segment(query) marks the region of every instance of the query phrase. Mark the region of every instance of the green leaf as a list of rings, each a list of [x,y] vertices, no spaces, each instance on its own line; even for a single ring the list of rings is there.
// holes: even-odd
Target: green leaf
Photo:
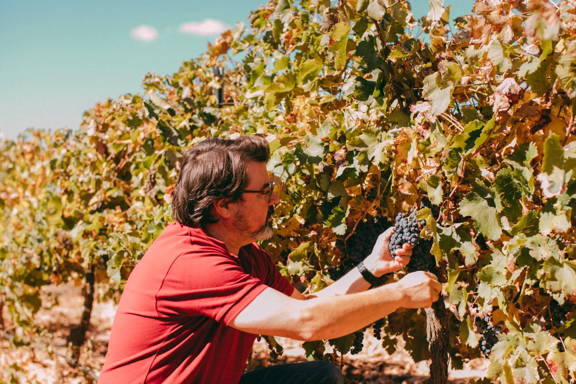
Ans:
[[[564,232],[568,231],[571,227],[570,221],[567,216],[567,212],[562,211],[558,214],[551,212],[543,212],[540,217],[539,226],[540,232],[545,235],[546,235],[552,232]]]
[[[436,22],[439,21],[442,17],[444,13],[444,4],[443,0],[428,0],[429,6],[429,11],[426,18],[432,22]]]
[[[502,233],[501,227],[499,223],[496,208],[488,204],[488,201],[483,198],[475,192],[471,192],[465,196],[465,198],[461,201],[459,210],[462,215],[472,217],[479,227],[481,233],[490,239],[495,240],[499,239]]]
[[[448,273],[448,280],[446,288],[449,298],[453,298],[456,295],[457,289],[456,283],[459,276],[460,272],[459,270],[450,270]],[[451,303],[455,303],[455,300],[451,299],[450,300]]]
[[[558,344],[558,340],[547,332],[539,329],[532,335],[531,339],[532,339],[528,346],[531,350],[533,350],[542,355],[546,354],[556,349],[556,345]]]
[[[555,167],[563,169],[564,163],[564,150],[560,142],[560,138],[555,134],[551,134],[546,140],[544,144],[544,157],[543,159],[542,170],[550,175]]]
[[[548,258],[545,262],[542,270],[543,276],[541,285],[549,291],[553,293],[553,295],[558,301],[563,302],[566,294],[574,295],[576,292],[576,271],[573,266],[565,262],[560,262],[554,258]]]
[[[455,62],[449,61],[443,61],[442,64],[441,64],[446,71],[446,73],[444,76],[445,80],[454,84],[458,84],[460,81],[462,77],[462,72],[461,65]]]
[[[410,56],[410,54],[404,51],[401,46],[397,46],[393,48],[388,56],[388,60],[394,61]]]
[[[511,233],[514,235],[521,233],[525,234],[527,236],[531,236],[535,235],[539,233],[539,218],[540,212],[532,210],[525,214],[516,224],[512,229]]]
[[[300,66],[300,70],[297,74],[297,83],[302,84],[306,81],[317,77],[321,70],[323,65],[322,61],[318,57],[313,59],[308,59]]]
[[[354,84],[353,93],[354,97],[361,101],[367,101],[374,91],[375,87],[375,82],[367,80],[361,77],[356,77]]]
[[[475,265],[478,260],[478,255],[479,255],[478,251],[472,242],[468,241],[464,241],[461,245],[459,249],[465,259],[465,265],[468,266]]]
[[[345,224],[346,211],[339,206],[335,206],[337,207],[333,208],[329,216],[325,222],[324,225],[332,229],[336,234],[340,235],[344,235],[346,231],[346,222]]]
[[[554,167],[551,173],[542,173],[536,178],[541,182],[541,186],[544,196],[550,198],[558,196],[562,194],[566,181],[570,178],[572,174],[572,170],[567,173],[563,170],[557,167]]]
[[[437,116],[446,111],[446,110],[450,104],[453,87],[451,85],[444,87],[440,87],[440,74],[436,72],[424,78],[423,97],[431,103],[431,108],[430,112],[435,116]]]
[[[493,39],[489,47],[488,52],[488,57],[492,62],[495,66],[500,66],[504,61],[504,53],[503,48],[499,40],[495,38],[496,39]]]
[[[509,168],[502,168],[497,174],[494,183],[494,188],[497,193],[502,206],[501,209],[506,216],[515,222],[522,214],[522,207],[521,202],[525,192],[527,191],[527,185],[521,185],[519,181],[524,180],[520,171]]]
[[[523,78],[530,74],[534,73],[540,67],[541,61],[539,58],[533,58],[521,65],[519,69],[518,74],[521,78]]]
[[[335,42],[331,48],[335,53],[334,66],[336,70],[342,70],[346,64],[347,58],[348,37],[351,27],[351,26],[343,22],[341,22],[335,25],[331,35]]]
[[[551,66],[555,64],[552,58],[548,58],[540,63],[540,65],[536,71],[527,75],[526,80],[527,84],[539,95],[546,93],[551,87],[552,82],[551,75]]]
[[[373,70],[381,67],[383,63],[382,59],[378,53],[378,49],[377,47],[378,43],[375,36],[369,35],[364,39],[357,45],[355,55],[363,59],[367,66],[366,71],[370,72]]]
[[[302,149],[307,156],[321,158],[324,154],[324,143],[321,138],[313,135],[308,135],[305,140],[305,144]]]
[[[497,267],[492,265],[488,265],[479,272],[478,277],[481,281],[485,282],[494,286],[503,286],[507,281],[504,275],[504,273],[501,269]]]
[[[278,72],[287,69],[290,62],[290,58],[287,56],[283,56],[276,60],[276,61],[274,65],[274,72]]]
[[[273,83],[266,87],[265,91],[271,94],[280,93],[284,93],[292,91],[296,85],[296,81],[295,76],[291,73],[287,73],[280,75],[276,76]]]
[[[472,348],[476,348],[479,343],[479,339],[478,335],[474,331],[474,327],[472,323],[472,319],[468,316],[467,316],[465,321],[461,323],[460,328],[460,338],[465,341],[466,345],[470,346]]]
[[[377,21],[381,21],[384,16],[386,13],[386,8],[382,5],[380,4],[378,0],[370,0],[370,2],[366,10],[369,17],[370,17]]]
[[[290,1],[288,0],[278,0],[277,5],[274,12],[278,14],[280,14],[290,10]]]
[[[509,158],[511,160],[521,165],[530,166],[531,161],[538,156],[538,152],[536,146],[533,142],[528,142],[520,145],[516,150]]]
[[[422,180],[419,184],[422,189],[425,190],[431,203],[435,205],[440,206],[443,201],[443,192],[442,183],[439,177],[435,175],[431,175],[427,180]]]
[[[310,249],[313,245],[310,241],[306,241],[306,242],[301,243],[298,247],[291,252],[289,253],[288,258],[294,262],[301,261],[308,255]]]
[[[487,139],[495,124],[494,118],[485,123],[481,121],[477,120],[472,121],[466,124],[462,133],[455,135],[451,146],[464,149],[463,150],[467,153],[474,151],[482,145]]]

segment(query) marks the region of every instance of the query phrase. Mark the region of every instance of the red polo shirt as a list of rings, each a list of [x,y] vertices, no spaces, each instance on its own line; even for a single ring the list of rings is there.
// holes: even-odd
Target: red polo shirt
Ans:
[[[227,251],[223,242],[209,236],[202,230],[173,223],[154,242],[130,275],[120,301],[114,322],[104,366],[99,379],[99,384],[158,383],[237,383],[244,370],[256,335],[239,331],[228,326],[235,317],[268,286],[288,295],[292,294],[293,288],[287,280],[280,275],[269,256],[255,244],[244,246],[236,257]]]

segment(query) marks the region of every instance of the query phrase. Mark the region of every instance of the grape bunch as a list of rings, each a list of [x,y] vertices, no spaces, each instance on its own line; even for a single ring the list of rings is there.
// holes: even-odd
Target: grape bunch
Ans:
[[[363,330],[355,332],[355,338],[352,347],[350,351],[353,354],[357,354],[361,352],[363,348],[363,344],[364,338]]]
[[[390,240],[389,247],[391,254],[395,257],[395,252],[403,247],[403,244],[407,243],[415,247],[418,244],[420,231],[421,227],[425,225],[425,220],[417,221],[416,218],[416,213],[414,209],[408,214],[404,213],[400,213],[396,216],[394,226],[394,233]]]
[[[372,326],[373,328],[374,336],[376,339],[381,340],[382,338],[382,329],[384,325],[384,319],[380,319],[375,322],[374,322]]]
[[[419,234],[422,227],[426,224],[424,219],[419,221],[416,218],[416,212],[413,208],[410,213],[400,213],[395,217],[394,232],[390,240],[389,249],[391,254],[395,257],[395,252],[403,247],[403,244],[407,243],[413,246],[411,259],[407,267],[407,272],[422,271],[428,271],[437,274],[436,261],[430,251],[433,241],[420,238]]]
[[[568,305],[560,305],[557,301],[552,299],[549,306],[551,319],[552,320],[552,324],[555,328],[559,328],[565,325],[567,319],[567,315],[569,312]]]
[[[379,218],[370,218],[359,223],[358,224],[354,233],[345,243],[340,243],[339,246],[345,249],[345,255],[340,266],[329,270],[331,278],[338,279],[355,266],[367,256],[371,253],[374,246],[379,235],[393,225],[385,218],[381,217]],[[380,278],[381,285],[387,280],[386,276]]]
[[[476,325],[479,331],[482,335],[482,338],[480,342],[480,350],[484,356],[488,356],[490,353],[493,347],[498,341],[498,336],[501,332],[501,330],[493,324],[489,315],[485,315],[476,319]]]

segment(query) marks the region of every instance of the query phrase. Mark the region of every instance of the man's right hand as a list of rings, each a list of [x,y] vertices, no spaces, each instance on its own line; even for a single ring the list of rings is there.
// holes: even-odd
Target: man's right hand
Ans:
[[[409,273],[396,283],[403,296],[400,306],[406,308],[421,308],[430,307],[438,298],[442,288],[435,275],[431,273],[422,271]]]

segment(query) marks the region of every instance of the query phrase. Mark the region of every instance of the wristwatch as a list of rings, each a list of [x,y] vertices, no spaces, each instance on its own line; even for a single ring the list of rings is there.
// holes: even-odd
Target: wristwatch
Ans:
[[[371,284],[371,286],[377,286],[381,284],[381,280],[369,271],[364,264],[362,260],[356,267],[361,274],[365,280]]]

